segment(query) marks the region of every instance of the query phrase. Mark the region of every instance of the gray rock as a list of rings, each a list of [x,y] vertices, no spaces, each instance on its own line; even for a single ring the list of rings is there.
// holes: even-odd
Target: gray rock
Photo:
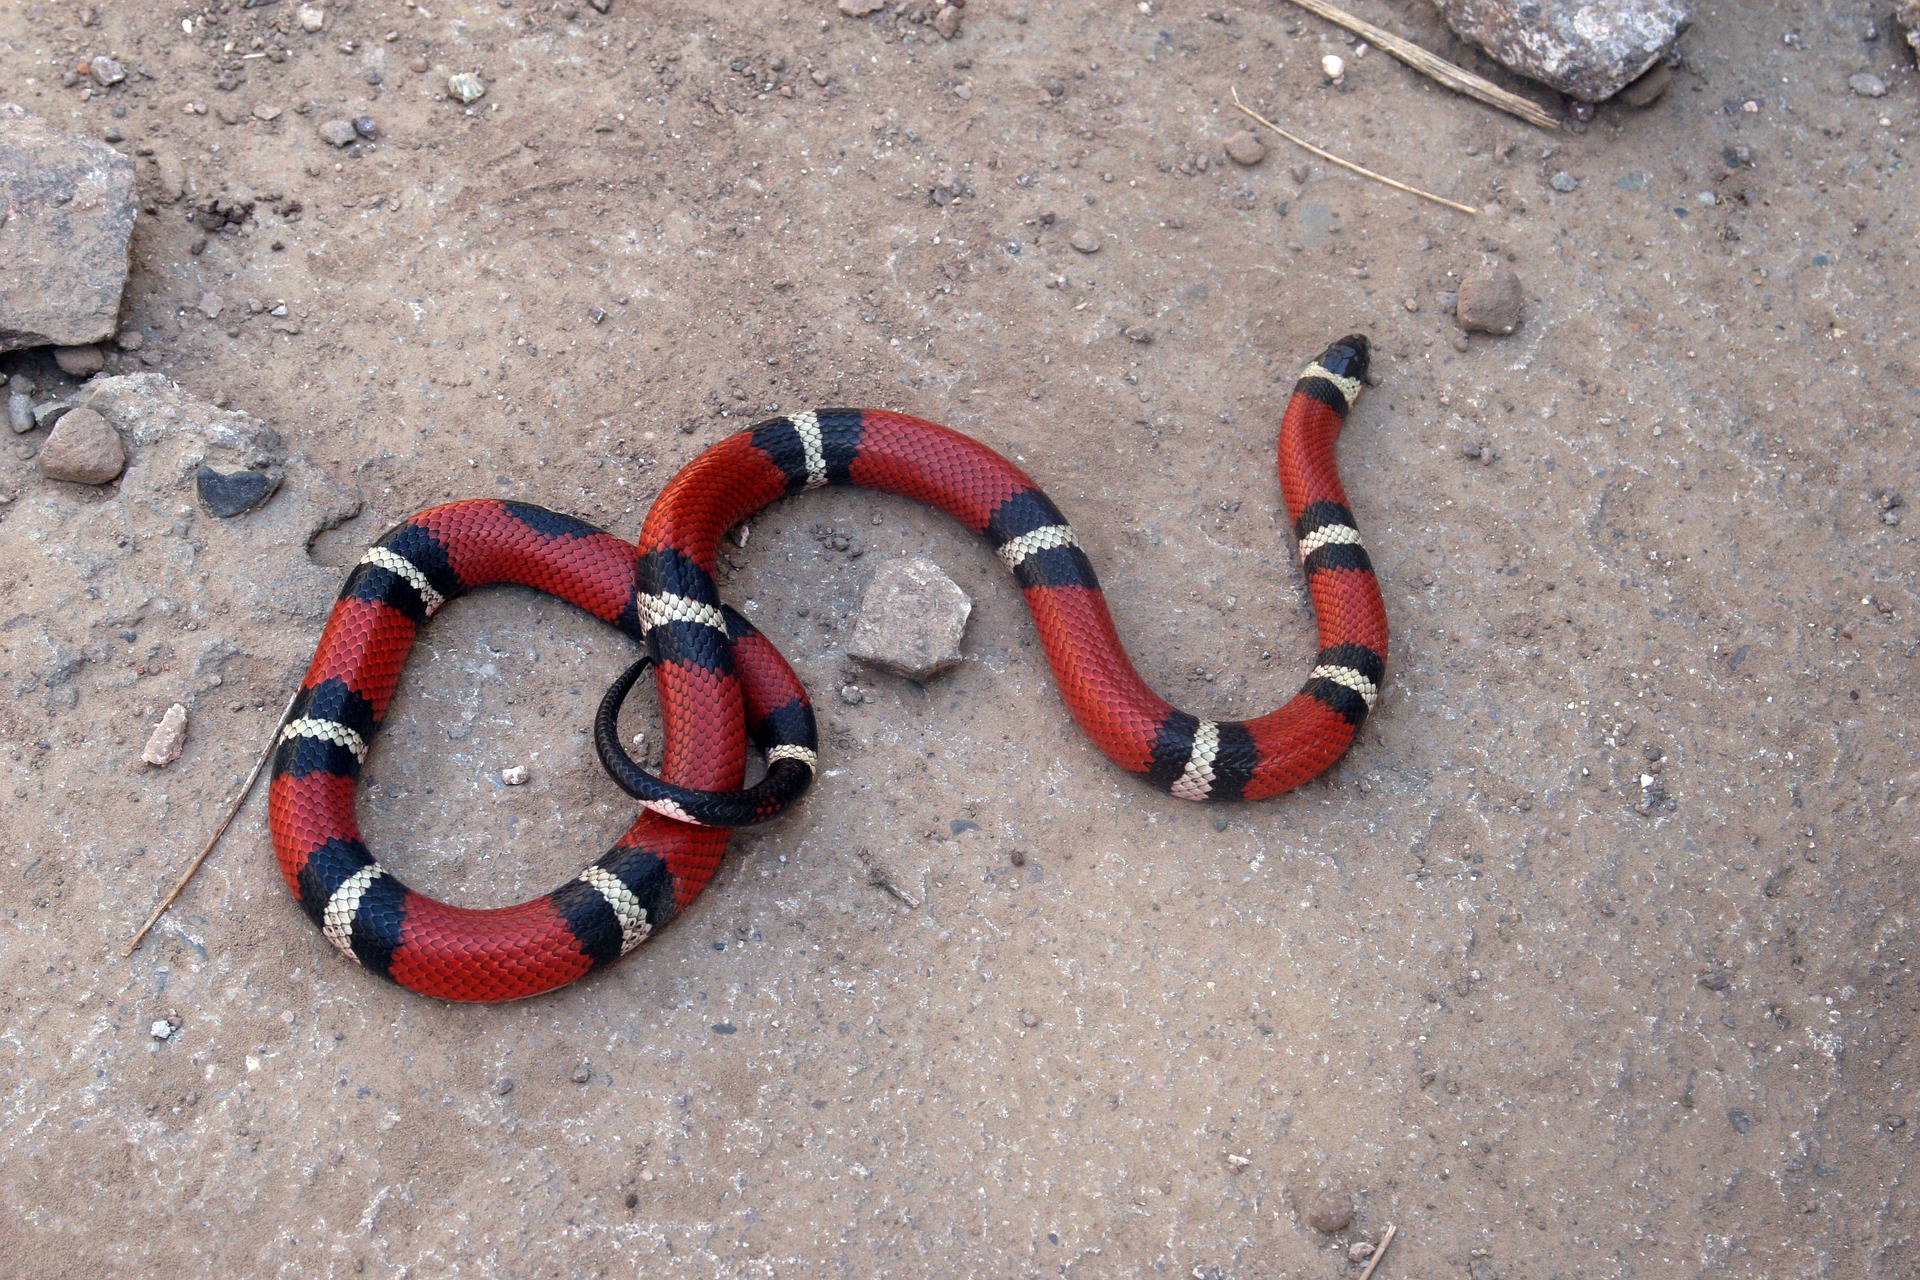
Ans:
[[[1920,54],[1920,0],[1896,0],[1893,13],[1893,19],[1901,28],[1909,46]]]
[[[1851,76],[1848,83],[1852,92],[1861,97],[1876,98],[1885,96],[1888,91],[1886,84],[1879,77],[1869,73],[1861,73]]]
[[[1463,330],[1505,335],[1513,333],[1521,323],[1524,301],[1521,283],[1515,273],[1504,268],[1478,270],[1463,280],[1458,290],[1455,311],[1457,321]]]
[[[8,395],[8,420],[11,430],[17,434],[33,430],[36,425],[33,414],[33,403],[30,395],[15,392]]]
[[[1077,251],[1084,254],[1093,254],[1100,251],[1102,243],[1098,236],[1086,229],[1082,229],[1074,231],[1070,237],[1070,244]]]
[[[56,364],[62,372],[72,377],[85,378],[102,371],[105,365],[104,356],[96,346],[58,346],[53,353]]]
[[[1563,193],[1570,193],[1578,189],[1579,181],[1570,173],[1564,170],[1555,173],[1550,179],[1549,184],[1555,191]]]
[[[223,473],[203,464],[195,473],[197,497],[209,513],[219,518],[231,518],[255,509],[264,504],[280,486],[283,474],[276,469],[262,470],[245,470],[229,473]]]
[[[43,402],[34,406],[32,410],[32,419],[34,427],[51,427],[73,407],[69,402],[61,400]]]
[[[849,654],[865,664],[892,672],[922,682],[956,665],[963,658],[960,646],[971,610],[970,598],[936,565],[918,558],[886,563],[875,572],[864,593],[855,633],[848,645]]]
[[[1593,103],[1609,98],[1661,60],[1692,21],[1691,0],[1434,0],[1453,30],[1514,72],[1546,84],[1578,100]]]
[[[332,119],[322,122],[318,127],[319,136],[327,143],[336,147],[345,147],[354,142],[358,135],[351,121],[344,119]]]
[[[119,433],[97,412],[82,409],[65,414],[55,426],[38,455],[43,473],[51,479],[87,484],[104,484],[120,476],[127,465],[126,449]]]
[[[133,162],[106,144],[86,136],[54,132],[17,105],[0,102],[0,351],[43,345],[81,345],[112,336],[128,271],[128,249],[136,212]]]

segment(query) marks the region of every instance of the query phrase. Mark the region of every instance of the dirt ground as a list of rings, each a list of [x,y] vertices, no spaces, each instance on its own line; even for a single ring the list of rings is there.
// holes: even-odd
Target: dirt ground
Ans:
[[[1919,557],[1888,489],[1920,501],[1914,75],[1879,6],[1703,3],[1666,96],[1550,136],[1447,93],[1291,6],[974,1],[955,40],[893,13],[846,19],[829,4],[334,0],[316,34],[285,3],[215,4],[23,1],[0,7],[0,95],[137,156],[144,200],[114,371],[151,369],[271,423],[308,462],[257,516],[214,522],[172,476],[92,491],[42,479],[27,435],[0,457],[0,773],[0,1271],[9,1276],[1358,1276],[1348,1248],[1398,1228],[1378,1278],[1911,1277],[1920,1273],[1914,1209]],[[132,960],[119,950],[211,828],[304,667],[343,569],[388,524],[449,496],[514,495],[632,534],[659,485],[702,447],[769,411],[843,402],[944,420],[1019,458],[1076,523],[1141,671],[1184,708],[1221,719],[1265,712],[1295,689],[1314,643],[1270,460],[1290,380],[1329,338],[1370,332],[1379,380],[1347,425],[1341,460],[1395,629],[1386,693],[1351,754],[1320,782],[1259,806],[1185,806],[1109,766],[1067,719],[1017,596],[989,550],[929,510],[854,490],[807,496],[759,520],[723,587],[790,655],[823,709],[826,776],[796,816],[737,841],[720,878],[674,927],[612,971],[518,1006],[443,1006],[376,980],[338,957],[280,884],[258,793],[182,903]],[[570,607],[505,589],[449,606],[417,650],[361,804],[371,847],[416,888],[478,906],[542,893],[604,849],[632,813],[591,755],[590,715],[632,646]],[[871,567],[906,553],[938,561],[975,599],[964,666],[925,687],[850,669],[840,650]],[[1356,178],[1281,145],[1251,169],[1227,161],[1231,90],[1351,158],[1482,208],[1471,218]],[[1525,325],[1461,348],[1440,295],[1489,258],[1525,280]],[[186,755],[164,771],[139,762],[148,724],[176,699],[194,714]],[[1415,0],[1358,0],[1365,15],[1471,62]],[[128,81],[86,100],[61,72],[100,51],[126,63]],[[1304,1215],[1325,1190],[1352,1197],[1353,1225],[1325,1236]],[[378,137],[336,150],[319,124],[366,114]],[[470,109],[447,97],[447,76],[476,70],[489,89]],[[869,861],[920,903],[914,910],[870,884]],[[0,361],[55,386],[41,352]]]

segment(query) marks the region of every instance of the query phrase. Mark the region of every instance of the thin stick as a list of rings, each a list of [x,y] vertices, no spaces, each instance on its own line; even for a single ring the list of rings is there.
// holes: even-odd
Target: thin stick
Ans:
[[[858,856],[866,868],[868,885],[879,888],[888,893],[910,909],[918,909],[919,903],[895,884],[889,874],[873,857],[869,849],[863,848],[858,851]]]
[[[131,956],[161,917],[182,894],[191,880],[212,852],[243,806],[264,766],[273,753],[283,727],[298,695],[297,689],[278,719],[268,742],[218,826],[197,856],[144,923],[123,952],[123,959]]]
[[[1363,176],[1400,190],[1470,215],[1477,215],[1476,209],[1402,183],[1343,159],[1309,143],[1283,129],[1246,106],[1239,98],[1236,87],[1231,92],[1234,103],[1239,110],[1291,142],[1328,161]]]
[[[1379,1244],[1358,1280],[1370,1280],[1375,1270],[1380,1264],[1385,1255],[1388,1248],[1395,1235],[1396,1225],[1389,1223]]]
[[[1543,129],[1558,130],[1559,120],[1535,103],[1441,58],[1422,47],[1321,0],[1292,0],[1295,4],[1366,38],[1393,56],[1449,88],[1467,95]]]

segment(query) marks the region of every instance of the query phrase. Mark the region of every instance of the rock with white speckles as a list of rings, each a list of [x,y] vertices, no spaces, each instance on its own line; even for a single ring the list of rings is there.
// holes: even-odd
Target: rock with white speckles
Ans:
[[[1661,60],[1692,21],[1691,0],[1434,0],[1451,28],[1514,72],[1537,80],[1583,102],[1598,102],[1610,98]]]

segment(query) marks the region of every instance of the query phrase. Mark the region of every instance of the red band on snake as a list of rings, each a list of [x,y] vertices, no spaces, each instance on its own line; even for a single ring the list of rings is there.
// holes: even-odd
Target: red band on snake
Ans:
[[[1367,374],[1368,343],[1357,335],[1333,344],[1297,383],[1279,432],[1279,474],[1318,623],[1320,650],[1303,689],[1275,712],[1246,722],[1211,722],[1174,709],[1146,686],[1124,653],[1090,562],[1058,509],[1018,467],[980,443],[941,426],[884,410],[828,409],[777,417],[721,441],[689,463],[655,500],[635,547],[579,521],[525,503],[461,501],[419,513],[384,535],[348,577],[282,734],[273,763],[270,809],[274,845],[285,880],[309,915],[348,957],[407,988],[446,1000],[499,1001],[541,994],[621,957],[673,918],[713,877],[733,824],[775,816],[798,799],[815,766],[812,716],[799,681],[769,641],[720,601],[712,575],[720,536],[773,501],[824,484],[850,484],[914,498],[941,509],[990,542],[1019,582],[1066,706],[1091,741],[1116,764],[1184,800],[1257,800],[1295,788],[1326,770],[1349,747],[1383,684],[1388,639],[1384,603],[1338,476],[1334,450],[1341,425]],[[419,626],[453,595],[491,583],[523,583],[578,605],[643,642],[653,665],[665,729],[662,779],[623,776],[648,807],[606,854],[554,892],[510,908],[456,908],[410,890],[376,861],[359,836],[353,808],[360,765],[388,707]],[[749,736],[764,748],[780,784],[741,791]]]

